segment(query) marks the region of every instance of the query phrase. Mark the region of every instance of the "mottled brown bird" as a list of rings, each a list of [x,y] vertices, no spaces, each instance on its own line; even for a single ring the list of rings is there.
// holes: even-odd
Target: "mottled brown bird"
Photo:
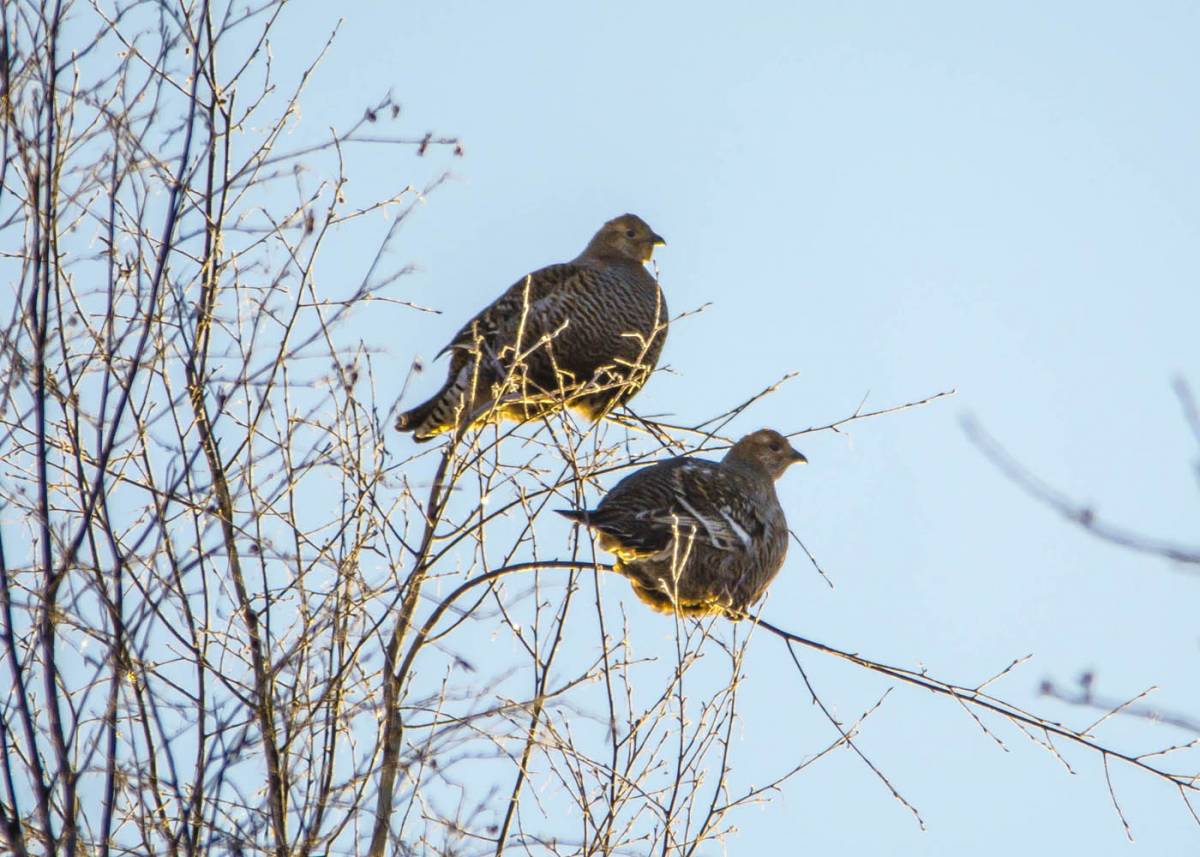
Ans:
[[[431,399],[397,417],[397,430],[410,432],[421,442],[455,428],[504,419],[529,419],[567,405],[593,421],[636,394],[656,366],[666,337],[667,306],[657,282],[645,268],[656,245],[666,242],[636,215],[626,214],[606,222],[579,256],[569,263],[551,265],[527,275],[465,325],[440,354],[452,353],[447,382]]]
[[[722,613],[736,621],[763,595],[785,560],[789,530],[773,484],[791,464],[808,460],[775,430],[763,429],[741,438],[719,463],[690,457],[677,457],[655,463],[622,479],[603,499],[595,510],[559,510],[563,515],[597,532],[599,546],[617,556],[617,570],[631,581],[636,596],[656,610],[694,616]]]

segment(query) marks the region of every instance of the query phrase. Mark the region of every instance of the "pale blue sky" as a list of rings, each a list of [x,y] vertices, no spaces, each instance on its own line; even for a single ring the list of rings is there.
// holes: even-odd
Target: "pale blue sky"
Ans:
[[[1035,660],[999,687],[1010,700],[1081,725],[1089,715],[1036,697],[1038,680],[1095,668],[1102,693],[1126,697],[1156,683],[1158,705],[1200,714],[1200,578],[1096,543],[1013,489],[965,439],[958,420],[970,413],[1040,475],[1114,519],[1157,535],[1196,539],[1196,450],[1169,386],[1175,372],[1199,385],[1200,177],[1200,11],[1193,3],[819,4],[476,3],[346,4],[335,14],[316,4],[288,25],[292,43],[276,57],[306,57],[341,13],[344,29],[306,99],[297,139],[345,123],[390,87],[405,107],[399,128],[461,135],[467,157],[356,150],[349,191],[366,199],[383,179],[420,184],[449,164],[456,178],[430,196],[403,233],[396,259],[420,266],[396,293],[446,311],[434,319],[383,313],[360,319],[363,339],[386,345],[399,374],[417,354],[430,359],[464,318],[529,269],[574,256],[604,219],[634,210],[670,240],[657,257],[672,310],[715,305],[672,331],[664,358],[679,374],[657,377],[636,402],[640,410],[697,419],[794,369],[801,376],[733,429],[799,429],[847,415],[869,390],[869,405],[884,406],[956,386],[955,400],[799,444],[812,463],[780,483],[789,519],[837,583],[830,591],[796,551],[773,590],[766,616],[798,632],[893,663],[923,664],[939,676],[972,684],[1031,651]],[[1116,767],[1113,779],[1138,841],[1126,844],[1096,757],[1069,750],[1078,777],[1010,729],[999,727],[1013,752],[1002,752],[952,703],[898,687],[860,740],[930,824],[924,834],[853,756],[841,752],[804,775],[764,808],[743,814],[728,853],[1173,855],[1196,852],[1200,834],[1170,787]],[[747,664],[739,769],[749,780],[832,739],[777,644],[761,638]],[[810,655],[806,662],[825,699],[847,714],[866,708],[887,684],[843,665]],[[1141,751],[1188,740],[1187,734],[1116,722],[1099,734],[1122,749]],[[369,247],[328,244],[322,276],[361,268]],[[406,403],[433,388],[427,375]]]

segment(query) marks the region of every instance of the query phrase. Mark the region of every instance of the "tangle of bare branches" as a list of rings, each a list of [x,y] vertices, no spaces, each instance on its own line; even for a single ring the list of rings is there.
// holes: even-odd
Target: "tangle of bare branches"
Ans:
[[[369,310],[399,329],[427,310],[404,295],[403,229],[463,147],[455,137],[410,129],[397,100],[377,92],[316,124],[300,122],[307,89],[337,34],[321,35],[305,65],[282,71],[277,26],[290,9],[282,0],[170,4],[148,0],[2,4],[0,258],[10,290],[0,330],[0,669],[12,690],[0,703],[0,839],[13,855],[386,854],[698,854],[729,836],[738,816],[839,747],[852,747],[879,702],[810,748],[756,787],[740,778],[737,734],[747,649],[761,630],[965,706],[987,732],[986,716],[1010,721],[1053,752],[1061,739],[1174,783],[1187,800],[1196,781],[984,693],[813,642],[761,621],[675,620],[668,645],[625,614],[608,566],[546,511],[583,502],[614,477],[664,455],[723,449],[725,427],[776,392],[784,379],[692,425],[672,424],[626,409],[592,425],[559,410],[523,423],[486,424],[436,446],[415,449],[389,431],[401,372],[353,324]],[[406,179],[352,182],[355,150],[388,146]],[[827,431],[934,402],[952,391],[819,422],[794,434]],[[374,239],[373,251],[348,263],[334,249]],[[859,753],[899,799],[884,770]]]

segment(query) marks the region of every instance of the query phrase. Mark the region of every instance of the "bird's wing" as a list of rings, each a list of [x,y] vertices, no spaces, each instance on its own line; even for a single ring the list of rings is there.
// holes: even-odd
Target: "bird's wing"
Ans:
[[[693,461],[686,463],[674,471],[674,506],[656,519],[664,525],[696,528],[696,538],[705,540],[710,546],[719,550],[749,550],[755,538],[761,535],[763,526],[752,499],[748,496],[742,481],[718,466]],[[676,520],[687,523],[675,525]]]
[[[437,356],[454,351],[468,351],[475,348],[477,340],[487,349],[494,351],[512,343],[507,341],[515,336],[524,318],[526,331],[540,337],[545,318],[560,314],[553,311],[569,293],[573,281],[579,278],[583,271],[581,266],[568,263],[548,266],[532,273],[514,283],[501,296],[466,323]]]
[[[632,550],[643,551],[663,550],[676,536],[690,537],[716,550],[746,552],[764,532],[765,523],[740,480],[710,461],[678,459],[634,474],[632,483],[618,485],[592,519],[592,525],[610,535]]]

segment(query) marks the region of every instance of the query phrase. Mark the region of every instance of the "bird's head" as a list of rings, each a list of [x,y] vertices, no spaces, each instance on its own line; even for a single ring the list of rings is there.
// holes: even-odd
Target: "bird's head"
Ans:
[[[624,214],[605,223],[592,239],[583,255],[595,258],[622,259],[644,264],[650,260],[655,246],[667,243],[643,220],[635,214]]]
[[[806,457],[792,447],[786,438],[778,432],[771,429],[762,429],[742,437],[726,454],[725,461],[734,463],[747,464],[764,471],[773,479],[778,479],[792,464],[808,462]]]

